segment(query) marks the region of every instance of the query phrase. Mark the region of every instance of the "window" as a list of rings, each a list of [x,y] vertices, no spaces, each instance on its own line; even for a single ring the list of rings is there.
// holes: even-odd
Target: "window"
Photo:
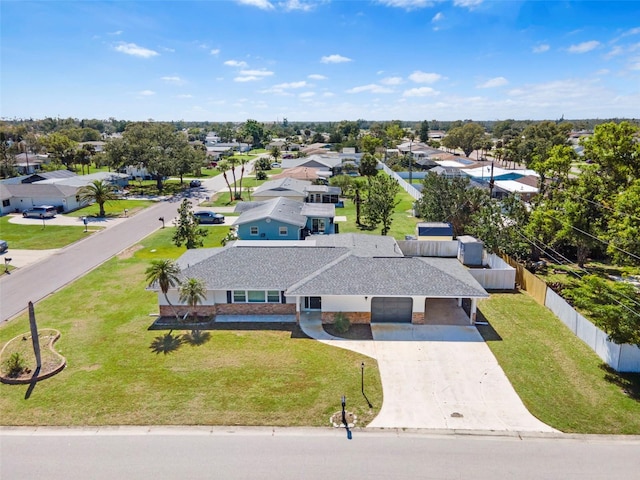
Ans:
[[[265,292],[263,291],[248,291],[247,293],[248,303],[264,303],[265,301]]]
[[[312,220],[312,232],[316,233],[325,231],[325,219],[319,218],[315,218],[313,219]]]
[[[10,206],[10,200],[8,199],[6,199],[2,201],[2,205],[3,207],[7,207]]]
[[[267,294],[267,302],[270,303],[280,303],[280,292],[278,291],[268,291]]]
[[[233,303],[246,303],[246,292],[244,291],[239,291],[235,290],[237,291],[233,291]]]
[[[280,226],[279,229],[279,235],[282,236],[287,236],[288,234],[288,227],[282,226]]]
[[[260,233],[259,232],[258,226],[251,226],[250,229],[250,235],[255,236],[256,236]]]

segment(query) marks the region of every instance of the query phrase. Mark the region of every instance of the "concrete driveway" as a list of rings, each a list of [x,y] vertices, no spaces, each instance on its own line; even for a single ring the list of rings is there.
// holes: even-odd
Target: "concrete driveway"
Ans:
[[[493,355],[475,327],[466,326],[389,324],[372,324],[373,341],[353,341],[337,339],[326,334],[317,320],[301,319],[301,326],[307,334],[333,346],[353,350],[377,359],[382,381],[384,399],[380,414],[367,426],[381,428],[411,428],[535,432],[554,432],[555,430],[538,420],[529,413],[516,393]]]

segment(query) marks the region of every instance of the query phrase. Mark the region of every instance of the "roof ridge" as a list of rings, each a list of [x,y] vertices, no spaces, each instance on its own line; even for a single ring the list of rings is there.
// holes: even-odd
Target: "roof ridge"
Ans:
[[[321,268],[316,270],[307,276],[287,288],[287,292],[296,288],[298,288],[336,265],[347,259],[348,257],[353,256],[353,252],[348,249],[344,254],[332,261],[328,263]]]

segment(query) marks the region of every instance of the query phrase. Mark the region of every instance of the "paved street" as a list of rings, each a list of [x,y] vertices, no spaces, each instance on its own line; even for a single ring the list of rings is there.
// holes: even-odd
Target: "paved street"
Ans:
[[[421,433],[401,431],[354,431],[352,440],[347,440],[344,429],[232,428],[178,428],[119,427],[96,429],[34,429],[0,430],[1,457],[0,478],[15,480],[96,480],[131,479],[154,480],[167,478],[202,479],[225,479],[324,480],[332,478],[357,479],[457,479],[489,480],[502,479],[612,479],[636,478],[640,467],[640,438],[539,435],[535,436],[494,436],[447,433]]]
[[[29,301],[36,302],[73,281],[161,227],[160,217],[165,217],[165,225],[171,225],[171,220],[177,215],[177,208],[182,198],[178,197],[172,199],[161,201],[135,215],[69,246],[58,250],[51,255],[22,269],[17,269],[10,274],[0,277],[0,321],[7,321],[26,309]],[[188,197],[197,202],[205,200],[215,192],[227,188],[222,174],[203,182],[202,188],[187,192]],[[236,168],[238,178],[240,169]]]

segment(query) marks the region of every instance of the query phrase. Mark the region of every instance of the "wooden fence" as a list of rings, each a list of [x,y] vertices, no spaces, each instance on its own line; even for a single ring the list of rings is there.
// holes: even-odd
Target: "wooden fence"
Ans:
[[[526,291],[541,305],[545,305],[547,286],[546,282],[537,277],[536,275],[530,272],[521,264],[507,255],[503,255],[502,258],[511,266],[516,269],[516,282],[520,287],[522,289]]]

